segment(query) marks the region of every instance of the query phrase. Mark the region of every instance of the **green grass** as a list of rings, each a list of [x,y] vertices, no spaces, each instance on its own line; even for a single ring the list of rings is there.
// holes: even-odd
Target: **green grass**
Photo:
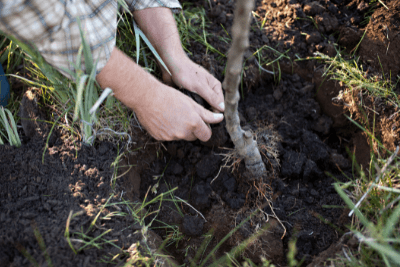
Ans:
[[[356,239],[358,244],[358,249],[346,248],[334,259],[334,263],[343,266],[399,266],[400,258],[400,226],[399,222],[400,214],[400,207],[399,203],[400,197],[400,164],[399,157],[395,155],[395,151],[389,151],[384,146],[375,132],[376,126],[375,117],[371,126],[364,110],[364,104],[360,103],[357,107],[364,118],[353,119],[351,115],[347,118],[368,136],[371,146],[371,160],[368,166],[358,166],[353,154],[349,152],[353,160],[353,179],[348,176],[349,182],[335,182],[335,188],[352,212],[348,213],[352,219],[348,233]],[[361,63],[357,57],[346,55],[339,50],[334,58],[317,52],[313,59],[320,60],[326,64],[323,76],[337,81],[344,89],[340,95],[334,98],[344,100],[343,96],[350,93],[354,90],[373,99],[381,99],[387,105],[399,108],[400,102],[398,96],[395,91],[398,80],[394,83],[391,78],[383,75],[371,75],[364,71]]]
[[[321,53],[317,52],[315,57],[313,59],[321,60],[327,64],[327,67],[324,72],[324,76],[329,76],[330,78],[339,82],[348,89],[347,92],[350,92],[354,90],[362,90],[372,96],[385,99],[387,103],[389,103],[396,107],[400,107],[400,101],[396,92],[395,89],[399,80],[394,83],[392,82],[391,77],[386,77],[383,75],[379,77],[375,75],[370,75],[362,69],[362,64],[357,59],[345,59],[343,55],[339,52],[337,54],[334,58],[328,56]]]
[[[21,143],[14,118],[11,112],[7,109],[1,106],[0,109],[0,125],[2,126],[2,130],[0,127],[0,144],[3,146],[4,142],[1,137],[2,136],[8,141],[11,146],[21,147]]]
[[[192,56],[191,46],[191,42],[196,42],[202,44],[206,49],[206,53],[211,52],[217,55],[217,60],[224,60],[226,57],[226,55],[213,47],[208,41],[208,37],[212,35],[206,30],[210,27],[210,23],[207,18],[205,9],[202,7],[192,7],[192,4],[188,3],[184,3],[183,8],[184,12],[174,15],[178,28],[184,50]],[[220,39],[226,42],[230,42],[230,38],[229,34],[225,31],[228,35],[220,37]]]

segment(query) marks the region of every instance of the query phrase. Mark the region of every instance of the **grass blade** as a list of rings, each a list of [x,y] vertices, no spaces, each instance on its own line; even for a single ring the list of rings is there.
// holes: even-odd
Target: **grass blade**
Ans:
[[[135,33],[136,36],[136,32],[137,32],[147,45],[156,58],[167,72],[172,76],[171,72],[169,70],[161,58],[156,50],[152,45],[151,43],[137,25],[135,21],[133,21],[133,22]]]
[[[134,30],[135,34],[136,44],[136,63],[139,64],[140,48],[140,37],[139,32],[140,30],[134,20],[133,22]]]
[[[10,145],[19,147],[21,146],[21,142],[18,134],[17,129],[14,118],[9,110],[4,108],[5,107],[1,107],[0,110],[0,121],[2,124],[5,130],[7,135],[6,135],[1,132],[5,138],[9,140]],[[2,139],[1,142],[3,142]],[[8,114],[8,119],[7,117]]]
[[[398,222],[400,217],[400,205],[398,205],[388,219],[384,228],[382,232],[382,236],[385,238],[388,238],[392,234],[394,229]],[[400,261],[398,261],[399,262],[400,264]]]
[[[84,34],[81,26],[81,22],[79,18],[78,16],[77,21],[79,28],[81,39],[82,44],[83,48],[83,52],[85,60],[85,65],[86,71],[87,73],[91,73],[93,68],[94,68],[93,61],[92,52],[90,46],[87,42],[84,36]],[[77,62],[78,65],[81,62]]]
[[[78,118],[79,111],[81,107],[82,99],[83,94],[84,86],[88,77],[88,75],[84,75],[79,78],[77,90],[76,101],[75,107],[73,120],[76,121]]]

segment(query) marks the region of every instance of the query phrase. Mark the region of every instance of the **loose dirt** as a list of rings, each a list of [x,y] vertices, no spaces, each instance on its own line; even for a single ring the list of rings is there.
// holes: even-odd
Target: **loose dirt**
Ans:
[[[188,204],[178,201],[162,201],[146,207],[148,212],[160,210],[156,216],[148,216],[145,220],[159,236],[151,232],[148,242],[153,244],[152,251],[164,241],[165,250],[180,264],[199,263],[234,228],[241,225],[215,252],[208,264],[256,233],[263,233],[257,238],[252,240],[242,256],[259,263],[262,256],[279,266],[285,266],[289,240],[296,240],[297,253],[296,258],[312,266],[320,266],[328,257],[333,257],[347,241],[342,236],[349,221],[344,205],[331,184],[338,180],[343,181],[352,176],[352,166],[346,149],[354,152],[358,161],[365,167],[369,160],[369,143],[359,130],[349,122],[344,115],[352,111],[331,101],[344,88],[323,76],[317,60],[294,60],[310,57],[318,50],[333,57],[340,47],[360,55],[372,72],[381,70],[371,49],[379,56],[385,73],[391,72],[393,78],[398,72],[399,1],[386,1],[390,14],[380,5],[368,25],[364,19],[373,12],[365,1],[325,1],[265,0],[256,2],[257,21],[253,20],[250,38],[250,47],[243,76],[242,98],[239,109],[242,126],[253,132],[268,170],[268,176],[261,180],[250,179],[245,174],[244,164],[232,152],[233,147],[223,123],[212,126],[213,136],[207,143],[195,142],[167,142],[160,145],[138,129],[133,133],[134,141],[128,157],[121,161],[118,176],[111,165],[121,151],[120,146],[107,142],[98,142],[92,147],[87,147],[72,139],[67,131],[57,130],[42,158],[49,129],[42,125],[34,125],[43,131],[28,134],[21,148],[0,146],[0,266],[31,266],[28,254],[41,266],[48,263],[47,254],[55,266],[107,266],[123,264],[134,251],[136,242],[146,246],[140,227],[131,215],[117,217],[117,212],[129,212],[124,205],[117,204],[126,199],[138,204],[144,199],[148,201],[176,187],[169,198],[186,200]],[[204,7],[211,22],[208,42],[225,55],[230,45],[218,37],[229,37],[233,16],[233,0],[181,1]],[[192,58],[222,81],[225,62],[197,42],[187,44],[193,53]],[[395,108],[386,106],[376,133],[382,135],[389,149],[398,144],[398,114]],[[275,50],[285,54],[278,63],[264,67],[279,74],[274,76],[258,69],[256,60],[275,59],[280,56]],[[76,239],[79,231],[101,243],[101,249],[88,246]],[[265,44],[271,48],[262,49],[260,58],[250,56]],[[72,245],[79,252],[74,254],[65,236],[73,238]],[[184,91],[201,104],[208,107],[204,101]],[[68,220],[71,211],[78,216]],[[109,203],[106,209],[100,209],[103,203]],[[101,236],[108,228],[113,230]],[[381,107],[374,100],[375,108]],[[65,234],[69,222],[69,233]],[[251,218],[246,220],[257,209]]]

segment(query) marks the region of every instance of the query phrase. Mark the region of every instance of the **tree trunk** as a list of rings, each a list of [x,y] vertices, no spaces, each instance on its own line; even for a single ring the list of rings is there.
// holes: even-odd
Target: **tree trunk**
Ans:
[[[249,30],[251,18],[250,13],[254,6],[254,0],[237,0],[234,16],[234,20],[232,28],[232,45],[228,53],[227,65],[225,78],[223,82],[223,87],[225,91],[225,114],[227,131],[228,131],[237,151],[242,158],[244,158],[246,167],[251,173],[254,178],[259,178],[266,170],[257,146],[257,143],[253,140],[253,136],[251,132],[245,131],[240,127],[240,121],[238,113],[238,104],[240,97],[238,88],[240,82],[240,78],[243,62],[243,55],[249,45]]]

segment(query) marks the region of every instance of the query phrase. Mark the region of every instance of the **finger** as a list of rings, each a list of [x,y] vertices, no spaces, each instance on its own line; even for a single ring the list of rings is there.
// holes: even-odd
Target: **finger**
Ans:
[[[222,112],[224,111],[224,99],[221,90],[221,95],[218,94],[218,85],[219,84],[215,83],[210,84],[208,80],[203,82],[202,82],[196,86],[193,91],[196,92],[214,108],[219,111]],[[215,79],[214,77],[211,78]]]
[[[205,123],[214,124],[221,122],[223,120],[224,116],[222,113],[214,113],[208,110],[196,103],[195,104],[195,108],[196,112],[200,115],[201,118]]]
[[[207,142],[211,137],[212,133],[211,129],[206,125],[207,124],[200,120],[197,126],[193,132],[193,133],[197,138],[203,142]]]
[[[219,106],[218,110],[222,112],[224,112],[225,108],[224,99],[223,91],[222,90],[222,86],[220,82],[216,79],[213,77],[214,80],[212,88],[215,93],[216,93],[217,96],[218,108]]]
[[[198,139],[194,133],[191,133],[185,137],[184,140],[189,141],[194,141]]]

